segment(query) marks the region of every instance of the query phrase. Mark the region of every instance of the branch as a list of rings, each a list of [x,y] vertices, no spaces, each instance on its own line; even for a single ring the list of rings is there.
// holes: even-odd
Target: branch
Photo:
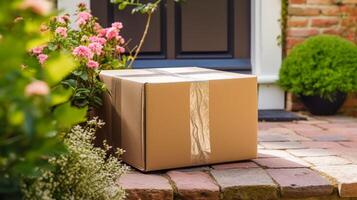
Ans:
[[[132,66],[138,55],[141,50],[142,47],[146,38],[148,31],[148,30],[150,26],[152,14],[152,12],[150,12],[147,14],[148,16],[144,32],[141,39],[138,47],[135,52],[135,54],[128,66],[128,68],[132,68]]]

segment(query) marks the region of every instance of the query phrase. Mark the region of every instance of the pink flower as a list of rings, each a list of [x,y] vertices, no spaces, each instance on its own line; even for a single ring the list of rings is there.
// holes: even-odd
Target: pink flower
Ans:
[[[66,14],[65,15],[57,17],[57,21],[62,24],[67,24],[65,23],[69,22],[70,18],[69,20],[69,16],[70,15]]]
[[[79,13],[78,16],[79,18],[84,20],[87,21],[93,16],[88,12],[84,11],[83,11]]]
[[[35,47],[31,49],[31,52],[35,55],[37,55],[42,54],[44,47],[45,46],[37,46],[39,47]]]
[[[107,34],[107,30],[108,30],[106,27],[105,29],[101,29],[98,34],[99,37],[103,37]]]
[[[39,54],[37,57],[40,63],[40,64],[44,64],[47,59],[48,59],[48,55],[44,54]]]
[[[78,19],[77,21],[77,25],[80,26],[87,24],[86,23],[86,21],[82,19]]]
[[[20,4],[20,8],[23,9],[30,9],[35,13],[39,14],[40,15],[48,15],[51,11],[52,7],[52,3],[50,1],[46,0],[25,0]]]
[[[50,28],[45,24],[41,24],[40,27],[40,32],[44,32],[48,30]]]
[[[125,43],[125,39],[123,38],[118,39],[120,40],[120,44],[124,44]]]
[[[61,17],[57,17],[57,21],[62,24],[65,24],[67,22]]]
[[[104,38],[99,37],[95,36],[91,36],[89,39],[90,42],[96,42],[102,44],[100,45],[104,45],[106,43],[106,39]]]
[[[87,20],[90,20],[92,16],[89,12],[83,11],[79,13],[78,14],[77,24],[80,26],[85,24],[89,21]]]
[[[114,22],[113,24],[112,22],[112,27],[113,27],[119,30],[123,28],[123,24],[120,22]]]
[[[93,27],[95,32],[99,33],[102,29],[102,28],[100,24],[96,22],[94,25],[94,27]]]
[[[124,53],[125,52],[125,48],[124,48],[120,46],[116,46],[116,51],[119,53]]]
[[[93,56],[94,55],[90,48],[81,45],[81,46],[76,47],[73,51],[73,55],[84,58],[91,59]]]
[[[106,38],[110,40],[111,39],[116,38],[116,37],[118,34],[119,33],[117,29],[112,27],[108,29],[106,33]]]
[[[90,43],[88,46],[91,50],[93,52],[98,55],[100,55],[102,52],[103,47],[100,43],[96,42],[92,42],[94,43]]]
[[[59,35],[64,38],[68,37],[67,36],[67,28],[63,27],[58,27],[55,31],[55,33]]]
[[[95,61],[91,60],[90,59],[87,63],[87,67],[93,69],[97,69],[99,67],[99,63]]]
[[[47,83],[43,81],[33,81],[32,83],[28,84],[25,88],[25,95],[27,96],[31,96],[38,95],[43,96],[49,94],[50,89]]]

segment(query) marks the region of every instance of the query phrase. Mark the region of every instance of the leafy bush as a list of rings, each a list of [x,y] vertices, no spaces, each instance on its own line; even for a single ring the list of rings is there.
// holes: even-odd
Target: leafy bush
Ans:
[[[69,151],[69,154],[63,154],[50,158],[49,161],[53,170],[42,170],[42,175],[32,182],[28,181],[24,187],[25,199],[45,199],[68,200],[77,199],[100,200],[123,199],[125,195],[123,189],[115,182],[128,168],[122,165],[117,158],[112,156],[106,157],[106,153],[111,148],[104,142],[105,149],[98,148],[93,146],[93,142],[95,138],[96,129],[101,127],[104,123],[96,118],[92,120],[88,121],[86,126],[76,126],[65,136],[64,141]],[[122,150],[117,150],[117,156],[122,155]]]
[[[18,192],[21,177],[35,176],[38,168],[44,167],[48,164],[44,158],[56,152],[64,152],[64,147],[57,135],[63,131],[68,131],[73,125],[86,120],[86,108],[80,109],[71,107],[68,101],[71,95],[71,91],[57,85],[61,80],[76,68],[73,58],[65,52],[61,51],[51,55],[49,60],[42,66],[28,53],[31,48],[45,42],[48,34],[39,32],[39,28],[42,21],[48,19],[51,12],[51,4],[44,0],[13,0],[11,1],[0,1],[0,199],[8,198],[15,199],[8,196]]]
[[[120,32],[123,27],[122,23],[118,22],[114,22],[110,28],[103,28],[98,24],[97,19],[91,15],[85,4],[82,3],[78,5],[77,11],[75,14],[77,18],[76,21],[78,28],[72,28],[69,14],[51,18],[47,26],[43,26],[42,29],[45,32],[49,30],[51,37],[50,41],[45,45],[39,46],[32,50],[32,55],[37,58],[40,63],[45,63],[49,53],[65,50],[72,53],[77,62],[77,68],[67,77],[62,82],[63,85],[73,90],[73,94],[71,97],[72,104],[78,107],[88,106],[91,108],[98,107],[102,104],[101,95],[106,89],[104,85],[98,78],[100,70],[125,68],[127,57],[124,53],[125,51],[125,40],[120,36]]]
[[[322,35],[314,37],[308,39],[301,44],[295,47],[284,61],[280,70],[280,78],[278,82],[282,88],[294,94],[307,96],[318,95],[326,99],[332,98],[333,94],[338,91],[343,92],[351,92],[357,90],[357,47],[352,43],[337,36]]]

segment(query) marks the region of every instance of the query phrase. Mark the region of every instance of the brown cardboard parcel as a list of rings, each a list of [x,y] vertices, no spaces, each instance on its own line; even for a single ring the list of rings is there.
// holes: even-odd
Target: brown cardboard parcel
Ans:
[[[255,158],[257,154],[257,81],[255,76],[191,67],[189,68],[176,68],[116,70],[102,71],[100,75],[110,92],[104,97],[104,106],[101,111],[106,125],[103,131],[109,143],[115,147],[121,147],[126,151],[123,158],[126,163],[142,171],[149,171],[235,161]]]

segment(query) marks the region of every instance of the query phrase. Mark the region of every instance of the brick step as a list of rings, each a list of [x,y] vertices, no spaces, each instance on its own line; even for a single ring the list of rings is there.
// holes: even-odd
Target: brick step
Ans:
[[[127,199],[132,200],[138,199],[143,200],[155,199],[162,200],[180,199],[199,200],[233,199],[250,200],[292,199],[320,200],[334,200],[341,199],[350,200],[357,199],[357,119],[340,116],[314,118],[308,115],[309,121],[281,123],[259,123],[259,135],[258,158],[253,160],[233,163],[186,169],[173,170],[165,172],[144,174],[136,171],[131,172],[121,177],[118,182],[127,192]]]
[[[353,199],[348,197],[357,197],[357,182],[348,184],[346,179],[340,183],[333,179],[320,175],[317,171],[307,168],[264,169],[252,162],[240,162],[229,164],[219,165],[208,167],[169,171],[165,173],[155,174],[148,173],[146,174],[134,171],[122,176],[119,180],[119,184],[126,190],[129,200],[135,200],[139,199],[143,200],[156,199],[164,200],[179,199],[197,199],[201,200],[236,199],[259,200],[283,199]],[[334,171],[340,174],[343,170],[344,166],[328,167],[319,169],[328,172]],[[344,165],[350,167],[345,169],[347,173],[357,169],[357,165]],[[339,171],[337,167],[343,167]]]

